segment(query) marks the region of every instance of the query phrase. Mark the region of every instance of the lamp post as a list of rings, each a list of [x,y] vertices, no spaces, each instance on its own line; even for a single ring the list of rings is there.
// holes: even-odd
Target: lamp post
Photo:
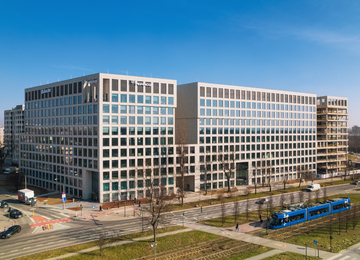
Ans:
[[[154,247],[154,260],[156,260],[156,248],[157,244],[154,242],[152,242],[151,245],[151,247]]]
[[[266,234],[268,234],[268,224],[269,220],[268,213],[268,202],[267,205],[267,216],[266,229]]]
[[[64,184],[63,184],[63,194],[65,194],[65,188],[64,188]],[[65,210],[65,201],[63,202],[63,208]],[[66,195],[65,195],[66,196]],[[66,197],[65,198],[66,198]]]

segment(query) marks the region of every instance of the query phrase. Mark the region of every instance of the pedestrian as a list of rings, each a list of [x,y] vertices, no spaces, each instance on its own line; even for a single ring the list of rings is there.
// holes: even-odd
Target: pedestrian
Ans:
[[[263,222],[261,214],[259,215],[260,221],[261,224]]]
[[[235,231],[239,231],[239,224],[237,223]]]
[[[102,211],[102,206],[100,204],[100,211]]]

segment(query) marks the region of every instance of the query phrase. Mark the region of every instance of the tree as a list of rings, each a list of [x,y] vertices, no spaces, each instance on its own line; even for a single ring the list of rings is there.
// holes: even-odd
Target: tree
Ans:
[[[328,199],[327,194],[327,186],[324,186],[323,191],[323,197],[324,201]]]
[[[145,195],[148,201],[149,208],[146,208],[146,215],[144,219],[148,224],[152,226],[154,238],[154,242],[156,242],[156,231],[159,225],[163,225],[171,222],[170,214],[165,214],[170,211],[169,207],[171,203],[171,199],[166,195],[166,188],[161,181],[161,184],[158,178],[154,178],[154,174],[150,174],[148,177],[146,173],[145,185],[146,185],[145,191]]]
[[[210,156],[205,155],[204,158],[204,165],[201,165],[200,169],[200,173],[203,172],[203,176],[205,188],[205,195],[207,195],[207,191],[208,187],[207,188],[208,184],[207,186],[208,176],[207,178],[208,173],[211,169],[211,167]]]
[[[271,165],[271,161],[269,160],[266,162],[267,166],[265,169],[266,171],[266,176],[269,188],[269,192],[273,191],[272,190],[271,181],[271,174],[274,173],[274,169]]]
[[[221,214],[222,226],[223,226],[226,220],[226,210],[225,199],[222,197],[220,201],[221,203]]]
[[[101,230],[100,229],[99,236],[99,246],[100,256],[102,256],[104,245],[104,236]]]
[[[10,174],[6,176],[5,182],[10,186],[12,186],[16,189],[14,190],[18,190],[20,189],[22,184],[21,177],[20,173],[18,172],[14,172],[16,173],[10,173]]]
[[[315,200],[317,204],[319,201],[320,194],[320,190],[316,190],[315,193]]]
[[[294,197],[294,193],[292,191],[290,194],[290,200],[291,204],[293,204],[295,199]]]
[[[246,199],[245,208],[246,218],[248,221],[249,213],[249,197],[250,193],[247,187],[246,188],[245,193]]]
[[[228,161],[228,154],[224,154],[222,153],[218,155],[218,159],[220,170],[223,170],[224,175],[227,180],[228,188],[227,192],[229,193],[231,190],[230,181],[232,173],[233,172],[235,168],[234,163],[235,165],[235,158],[233,153],[232,156],[234,156],[230,158],[232,158],[232,162],[230,164]]]
[[[303,202],[304,200],[304,194],[301,190],[298,194],[299,194],[299,198],[300,202]]]
[[[186,146],[187,142],[187,137],[186,124],[182,123],[178,128],[176,140],[177,142],[177,154],[179,155],[178,160],[180,171],[179,170],[180,176],[180,183],[176,186],[180,189],[181,203],[182,207],[184,203],[185,189],[185,175],[187,170],[186,163],[187,161],[188,147]]]
[[[236,196],[234,196],[233,207],[234,205],[234,218],[236,224],[237,221],[237,216],[239,213],[239,204],[238,197]]]
[[[283,178],[284,191],[286,189],[286,185],[288,180],[288,176],[286,174]]]
[[[284,193],[281,193],[280,198],[280,204],[283,209],[284,207],[285,201],[285,197]]]

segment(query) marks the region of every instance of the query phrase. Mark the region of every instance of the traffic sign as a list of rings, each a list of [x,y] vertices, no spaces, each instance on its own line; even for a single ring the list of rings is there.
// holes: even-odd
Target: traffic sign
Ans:
[[[93,204],[92,209],[95,209],[95,206]]]
[[[66,197],[62,197],[62,202],[65,202],[66,201]]]
[[[63,191],[62,196],[63,199],[64,197],[65,199],[66,195]]]
[[[314,244],[317,245],[318,243],[318,241],[314,240]]]

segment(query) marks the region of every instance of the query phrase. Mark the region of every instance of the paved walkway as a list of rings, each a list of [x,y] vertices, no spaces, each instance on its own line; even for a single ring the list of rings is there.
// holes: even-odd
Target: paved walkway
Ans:
[[[100,249],[99,246],[94,246],[96,247],[93,247],[76,252],[70,253],[60,256],[48,259],[49,260],[55,260],[67,258],[90,252],[95,250],[99,250]],[[141,241],[151,239],[153,238],[153,235],[150,236],[137,238],[136,238],[119,242],[107,244],[104,245],[103,248],[116,246],[130,243],[138,241]],[[176,234],[180,233],[185,232],[191,231],[191,229],[183,229],[181,230],[174,231],[172,232],[168,232],[160,234],[157,235],[157,238],[160,237]]]
[[[302,246],[272,240],[260,237],[254,236],[239,232],[235,232],[231,229],[225,228],[219,228],[205,225],[197,223],[186,223],[185,226],[192,229],[210,233],[230,238],[264,246],[272,248],[283,251],[287,251],[296,253],[304,255],[306,254],[306,248]],[[324,251],[319,251],[320,258],[325,259],[331,258],[337,254]],[[307,248],[307,255],[315,255],[315,249],[311,248]],[[260,257],[256,259],[261,259]]]

